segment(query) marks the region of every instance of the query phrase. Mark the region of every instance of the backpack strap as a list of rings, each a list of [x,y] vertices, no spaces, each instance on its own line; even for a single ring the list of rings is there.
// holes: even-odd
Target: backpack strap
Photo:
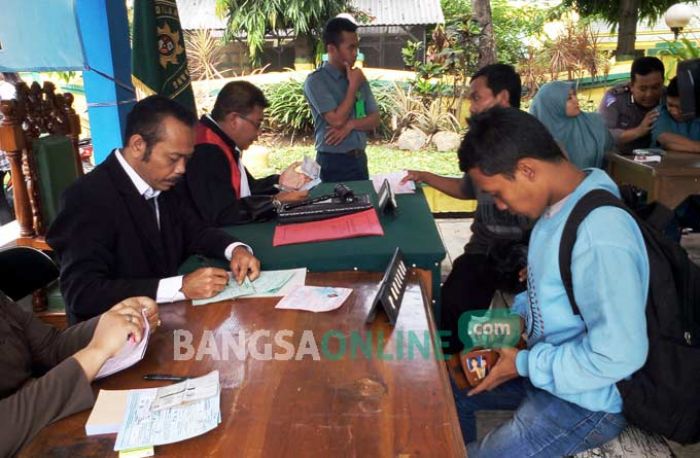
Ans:
[[[600,189],[595,189],[584,195],[576,204],[570,214],[565,224],[560,241],[559,256],[559,262],[560,274],[570,303],[575,315],[580,315],[580,311],[574,297],[572,273],[571,268],[573,249],[577,236],[578,227],[588,214],[597,208],[604,206],[611,206],[621,208],[630,213],[628,208],[624,205],[622,201],[613,194],[608,191]]]

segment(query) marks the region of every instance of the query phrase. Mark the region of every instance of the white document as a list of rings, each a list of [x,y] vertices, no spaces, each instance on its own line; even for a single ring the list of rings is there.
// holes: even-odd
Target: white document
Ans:
[[[220,390],[217,389],[215,394],[207,398],[195,400],[159,410],[154,411],[150,408],[157,398],[159,389],[154,388],[146,390],[132,390],[129,394],[124,420],[118,433],[114,449],[116,451],[174,443],[201,435],[217,427],[221,421],[220,402]],[[218,371],[213,372],[199,379],[207,379],[215,373],[218,388]],[[190,382],[197,379],[191,379],[181,383]]]
[[[375,191],[378,194],[385,179],[388,180],[391,189],[394,194],[411,194],[415,193],[415,182],[409,181],[403,184],[400,183],[407,173],[406,171],[402,171],[385,174],[378,174],[371,177]]]
[[[96,376],[96,380],[118,372],[131,366],[142,360],[145,354],[150,336],[150,325],[146,317],[145,311],[143,311],[142,316],[145,323],[144,333],[140,342],[136,343],[128,340],[118,354],[108,359],[103,365]]]
[[[314,312],[325,312],[334,310],[340,307],[349,296],[352,291],[350,288],[330,287],[302,286],[295,289],[281,300],[275,307],[279,309],[292,309],[309,311]]]
[[[306,268],[296,268],[298,269],[293,269],[274,271],[265,271],[269,273],[280,272],[278,273],[287,272],[291,273],[291,276],[283,286],[275,290],[257,292],[245,297],[252,298],[277,297],[283,297],[285,296],[297,288],[305,285],[307,270]],[[260,289],[256,286],[258,290]],[[265,272],[261,272],[261,274]]]
[[[301,167],[301,172],[303,173],[313,180],[314,180],[320,177],[320,173],[321,167],[316,161],[305,155]]]
[[[219,293],[211,298],[203,299],[197,299],[192,301],[193,306],[198,306],[221,301],[231,300],[240,297],[267,297],[284,295],[279,292],[292,278],[299,269],[289,269],[285,270],[281,270],[261,271],[259,277],[255,281],[251,281],[246,278],[242,284],[238,284],[231,273],[229,273],[229,281],[226,287]]]
[[[171,385],[157,388],[156,396],[151,405],[151,411],[160,410],[208,398],[213,396],[217,396],[220,390],[219,381],[219,372],[215,370],[204,376],[190,379]]]

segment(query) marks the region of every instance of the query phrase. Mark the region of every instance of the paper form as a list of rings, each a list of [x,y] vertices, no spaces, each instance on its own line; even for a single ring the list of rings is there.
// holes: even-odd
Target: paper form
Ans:
[[[352,291],[350,288],[328,287],[303,286],[297,288],[281,300],[275,307],[279,309],[292,309],[309,311],[314,312],[325,312],[334,310],[340,307],[349,296]]]
[[[382,185],[385,179],[388,180],[391,189],[394,194],[415,194],[415,182],[411,180],[401,185],[401,180],[407,175],[406,171],[405,171],[373,175],[371,178],[375,192],[379,193]]]
[[[198,306],[216,302],[229,300],[241,297],[259,297],[282,296],[280,292],[285,286],[297,273],[299,269],[289,269],[285,270],[279,270],[261,271],[259,277],[254,281],[244,281],[240,286],[229,272],[229,281],[226,287],[219,293],[211,298],[203,299],[197,299],[192,301],[193,306]]]

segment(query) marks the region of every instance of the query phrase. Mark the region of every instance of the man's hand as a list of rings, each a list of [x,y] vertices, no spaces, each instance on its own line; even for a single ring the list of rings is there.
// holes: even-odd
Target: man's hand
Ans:
[[[279,180],[279,184],[282,188],[292,190],[297,190],[312,179],[306,175],[295,170],[301,164],[300,160],[289,165],[281,174]]]
[[[184,276],[181,290],[188,299],[202,299],[211,297],[217,294],[224,289],[228,282],[228,273],[223,269],[211,267],[204,267],[196,270]]]
[[[357,91],[360,87],[366,80],[365,76],[360,68],[350,68],[349,64],[345,61],[346,75],[349,82],[349,89],[353,91],[353,92]]]
[[[343,126],[339,127],[332,127],[330,126],[326,128],[325,138],[325,142],[330,145],[338,145],[353,131],[352,124],[349,119]]]
[[[260,261],[254,256],[250,252],[245,246],[239,246],[234,249],[230,265],[231,271],[232,271],[237,282],[241,285],[246,275],[252,281],[258,277],[260,273]]]
[[[469,396],[475,395],[485,391],[489,391],[508,381],[518,377],[518,374],[515,363],[518,350],[514,348],[506,347],[493,350],[499,354],[499,358],[497,362],[486,377],[474,388],[468,392]]]
[[[426,177],[429,173],[429,172],[413,170],[407,170],[406,176],[402,178],[400,184],[404,184],[409,181],[413,181],[417,183],[425,182]]]
[[[659,116],[659,110],[656,108],[651,110],[645,115],[640,124],[637,128],[638,129],[639,137],[646,135],[651,131],[655,122]]]
[[[292,191],[288,192],[281,192],[276,195],[276,197],[280,202],[285,203],[296,202],[304,200],[308,198],[309,191]]]

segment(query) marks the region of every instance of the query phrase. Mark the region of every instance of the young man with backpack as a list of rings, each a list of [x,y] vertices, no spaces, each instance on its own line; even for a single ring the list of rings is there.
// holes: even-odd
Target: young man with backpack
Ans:
[[[618,186],[603,172],[596,169],[580,170],[567,160],[547,129],[530,114],[511,108],[495,108],[471,118],[468,131],[459,149],[460,166],[481,190],[492,195],[499,209],[537,220],[530,238],[527,275],[528,290],[516,297],[512,310],[524,319],[528,349],[500,348],[498,361],[484,380],[470,392],[455,389],[455,399],[469,456],[553,456],[570,455],[601,445],[619,434],[627,423],[623,414],[623,402],[617,383],[632,376],[646,361],[649,343],[645,316],[650,266],[643,236],[634,218],[624,209],[607,206],[593,210],[579,224],[571,258],[571,275],[574,294],[579,313],[575,314],[560,273],[560,241],[567,219],[579,200],[592,190],[604,190],[619,197]],[[479,410],[514,409],[514,417],[477,442],[474,412]]]

